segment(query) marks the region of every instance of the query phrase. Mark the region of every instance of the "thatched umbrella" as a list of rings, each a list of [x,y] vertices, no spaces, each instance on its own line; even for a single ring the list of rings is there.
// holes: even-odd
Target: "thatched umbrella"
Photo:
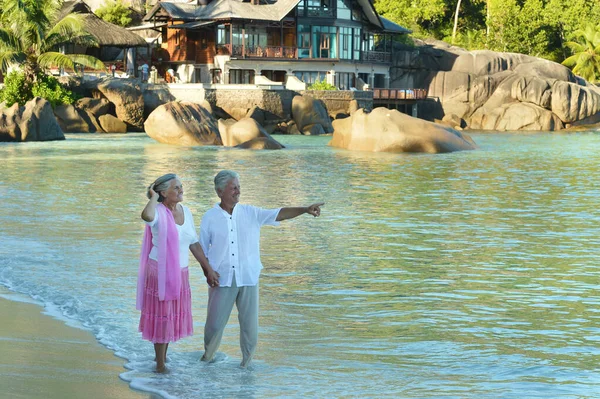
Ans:
[[[64,1],[59,19],[66,15],[73,13],[81,14],[84,23],[85,29],[88,33],[95,37],[100,46],[109,46],[125,48],[132,47],[139,47],[148,46],[144,38],[124,28],[105,21],[100,18],[93,13],[87,4],[80,0],[74,1]]]
[[[149,45],[144,38],[120,26],[105,21],[94,14],[89,6],[81,0],[74,1],[64,1],[58,20],[71,13],[79,14],[82,18],[85,30],[96,39],[97,44],[101,47],[106,46],[121,48],[126,49],[126,48],[145,47]],[[127,52],[125,51],[125,57],[124,64],[127,65]]]

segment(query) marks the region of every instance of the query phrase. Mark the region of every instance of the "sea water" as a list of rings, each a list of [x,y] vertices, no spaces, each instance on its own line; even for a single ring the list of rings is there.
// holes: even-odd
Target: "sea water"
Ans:
[[[102,344],[124,359],[122,378],[135,388],[171,398],[600,398],[600,300],[598,296],[600,232],[600,134],[585,132],[575,134],[472,134],[480,150],[445,154],[396,154],[352,152],[326,146],[330,137],[276,136],[288,148],[280,151],[257,151],[212,147],[185,148],[158,144],[143,134],[111,135],[74,134],[59,142],[1,143],[2,173],[0,180],[0,283],[14,292],[28,295],[68,321],[90,330]],[[193,262],[190,269],[195,335],[169,346],[168,375],[154,374],[153,347],[137,333],[139,314],[134,307],[145,189],[158,176],[172,171],[180,176],[185,188],[184,200],[199,226],[202,214],[218,201],[211,180],[220,169],[233,169],[241,174],[242,202],[264,207],[302,206],[325,201],[320,219],[304,215],[275,227],[262,228],[261,247],[264,268],[260,282],[260,319],[259,342],[252,368],[242,370],[236,310],[232,313],[215,363],[198,362],[203,352],[203,328],[206,315],[207,289],[201,269]]]

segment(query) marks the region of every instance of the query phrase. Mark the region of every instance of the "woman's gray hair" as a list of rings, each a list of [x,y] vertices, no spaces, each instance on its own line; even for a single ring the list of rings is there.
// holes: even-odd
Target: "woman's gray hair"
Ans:
[[[151,196],[150,191],[151,187],[155,192],[159,194],[158,202],[163,202],[164,198],[160,192],[167,190],[170,186],[171,180],[178,178],[176,174],[170,173],[162,176],[155,180],[148,188],[147,192],[147,196],[150,200]]]
[[[230,180],[235,179],[239,179],[239,175],[237,172],[229,170],[222,170],[214,177],[215,190],[217,194],[225,188]]]

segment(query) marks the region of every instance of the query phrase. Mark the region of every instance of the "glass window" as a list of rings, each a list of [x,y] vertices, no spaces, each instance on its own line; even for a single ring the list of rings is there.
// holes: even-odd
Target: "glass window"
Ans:
[[[322,26],[312,26],[311,34],[313,46],[312,47],[313,51],[312,58],[328,58],[326,59],[338,58],[337,28],[338,27]]]
[[[340,59],[352,59],[352,44],[353,36],[352,38],[353,30],[352,28],[341,27],[340,30]]]
[[[229,44],[230,40],[230,33],[229,35],[230,26],[228,25],[218,25],[217,28],[217,45],[220,45]]]
[[[310,25],[298,25],[297,29],[298,57],[301,58],[311,58],[310,49],[311,45],[310,44]]]
[[[350,7],[349,9],[344,0],[337,0],[337,18],[339,19],[343,19],[350,20],[352,19],[351,14]]]
[[[298,79],[299,79],[308,85],[310,85],[316,83],[317,81],[321,81],[326,79],[326,77],[327,73],[323,71],[296,71],[294,73]]]
[[[360,60],[361,58],[361,29],[355,27],[354,32],[353,53],[353,59],[356,60]]]
[[[254,79],[255,71],[247,69],[229,69],[230,79],[230,84],[254,84]]]

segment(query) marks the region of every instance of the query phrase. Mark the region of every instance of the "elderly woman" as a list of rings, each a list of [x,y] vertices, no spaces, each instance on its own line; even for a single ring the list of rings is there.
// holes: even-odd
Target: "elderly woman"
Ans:
[[[168,174],[158,178],[148,189],[147,194],[149,200],[141,215],[146,224],[140,260],[137,291],[137,309],[141,311],[139,329],[143,338],[153,343],[156,356],[156,371],[161,372],[166,371],[165,362],[169,342],[173,342],[193,334],[191,306],[191,295],[188,268],[190,250],[203,269],[208,284],[212,286],[218,283],[219,275],[210,266],[199,243],[192,215],[189,209],[180,203],[183,199],[183,186],[179,178],[174,174]]]

